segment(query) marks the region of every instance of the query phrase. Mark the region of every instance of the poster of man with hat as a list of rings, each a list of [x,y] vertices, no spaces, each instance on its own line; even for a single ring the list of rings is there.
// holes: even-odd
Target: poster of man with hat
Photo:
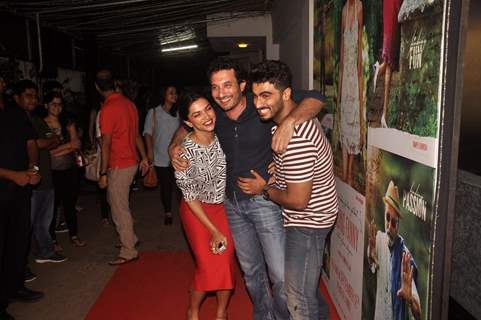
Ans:
[[[363,296],[363,319],[387,320],[426,319],[426,295],[429,279],[429,249],[431,241],[429,231],[432,209],[433,178],[434,170],[427,166],[371,146],[368,155],[370,168],[368,176],[366,223],[366,233]]]

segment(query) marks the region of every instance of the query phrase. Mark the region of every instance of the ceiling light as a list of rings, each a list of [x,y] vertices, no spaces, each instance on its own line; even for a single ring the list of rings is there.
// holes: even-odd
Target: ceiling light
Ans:
[[[185,28],[174,28],[171,30],[166,30],[158,37],[162,47],[163,46],[174,43],[188,41],[193,39],[197,37],[193,29],[191,28],[183,27]]]
[[[244,42],[241,42],[236,45],[240,48],[247,48],[248,46],[248,44]]]
[[[194,44],[196,45],[191,45],[175,47],[167,48],[160,50],[163,52],[169,52],[173,51],[186,50],[191,49],[198,48],[198,45]]]

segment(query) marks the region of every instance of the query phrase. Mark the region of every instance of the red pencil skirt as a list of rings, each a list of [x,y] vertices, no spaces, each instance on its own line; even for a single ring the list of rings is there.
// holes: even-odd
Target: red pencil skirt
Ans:
[[[180,202],[180,214],[186,235],[195,257],[195,264],[196,264],[192,288],[197,291],[212,291],[233,289],[235,285],[234,274],[234,245],[223,204],[213,204],[201,203],[203,209],[210,220],[222,234],[226,235],[227,241],[227,250],[222,254],[213,254],[210,250],[210,244],[211,234],[198,219],[184,200]]]

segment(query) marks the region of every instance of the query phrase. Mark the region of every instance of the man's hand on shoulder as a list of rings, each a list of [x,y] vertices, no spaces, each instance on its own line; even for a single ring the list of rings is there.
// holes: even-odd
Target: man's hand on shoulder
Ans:
[[[279,154],[283,154],[287,149],[288,144],[292,137],[294,132],[295,126],[295,120],[293,117],[287,116],[278,127],[275,132],[272,138],[272,147],[273,151]]]
[[[183,147],[179,145],[171,145],[169,148],[169,155],[172,165],[176,171],[183,171],[187,169],[189,165],[189,161],[183,157],[182,156],[183,152],[185,151]]]

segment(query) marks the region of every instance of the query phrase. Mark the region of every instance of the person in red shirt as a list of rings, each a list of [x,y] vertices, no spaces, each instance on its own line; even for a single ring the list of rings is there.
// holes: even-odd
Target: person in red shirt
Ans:
[[[107,188],[107,193],[112,215],[121,243],[119,256],[108,263],[112,265],[120,265],[138,259],[138,253],[135,247],[138,240],[133,228],[133,221],[129,205],[129,189],[139,166],[143,176],[147,172],[149,165],[142,138],[138,129],[138,118],[137,109],[131,101],[120,93],[115,92],[115,83],[110,70],[102,70],[97,73],[95,83],[96,89],[104,99],[99,121],[102,139],[101,150],[101,166],[99,184],[100,188]],[[142,157],[139,165],[138,161],[137,149]]]

